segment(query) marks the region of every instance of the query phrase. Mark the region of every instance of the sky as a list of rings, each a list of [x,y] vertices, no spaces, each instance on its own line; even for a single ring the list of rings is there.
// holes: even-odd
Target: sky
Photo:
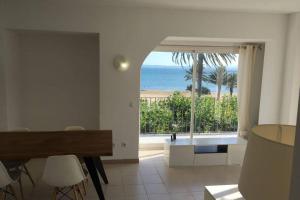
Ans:
[[[157,52],[153,51],[147,56],[143,64],[144,65],[157,65],[172,66],[176,65],[176,64],[172,62],[172,52]]]
[[[148,55],[144,61],[143,65],[152,65],[169,66],[177,66],[172,60],[172,52],[159,52],[153,51]],[[231,64],[236,66],[237,64],[238,59],[236,59],[236,63]]]

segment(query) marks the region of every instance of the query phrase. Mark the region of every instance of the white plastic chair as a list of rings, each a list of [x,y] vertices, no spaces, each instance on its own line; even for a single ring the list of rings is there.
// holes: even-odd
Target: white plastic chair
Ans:
[[[7,171],[2,162],[0,160],[0,198],[2,199],[6,199],[6,196],[10,195],[11,196],[15,198],[13,199],[18,199],[14,190],[11,184],[15,181],[13,180],[12,180]],[[3,197],[5,198],[1,198],[1,195],[5,196]]]
[[[35,183],[31,175],[31,174],[28,169],[26,165],[26,164],[29,160],[25,161],[23,161],[20,167],[21,167],[21,172],[26,175],[29,179],[33,187],[35,186]],[[32,131],[28,128],[16,128],[18,129],[14,129],[14,131],[24,131],[28,132]],[[21,183],[21,178],[20,180],[20,185]],[[23,194],[22,195],[23,197]]]
[[[68,126],[64,129],[67,131],[74,131],[85,130],[85,128],[81,126]]]
[[[87,180],[88,170],[87,171],[86,166],[84,164],[83,158],[79,158],[79,164],[81,165],[83,174],[85,178],[86,179],[82,182],[82,186],[84,191],[85,196],[87,194],[87,190],[88,178]],[[81,126],[68,126],[63,130],[68,131],[76,131],[85,130],[85,128]]]
[[[104,180],[105,184],[108,184],[108,181],[104,168],[100,157],[96,158],[95,158],[94,162],[96,162],[96,166],[98,171],[103,179],[103,182]],[[64,129],[67,131],[74,131],[85,130],[85,128],[81,126],[68,126]],[[81,162],[81,164],[84,170],[86,177],[88,174],[88,170],[85,168],[84,163],[82,158],[79,158]],[[87,178],[86,181],[88,180]],[[85,188],[85,185],[84,186]]]
[[[21,160],[23,161],[16,160],[4,161],[3,163],[7,170],[10,176],[14,181],[18,181],[20,191],[21,195],[21,199],[24,199],[23,187],[22,180],[22,174],[23,174],[28,177],[34,188],[35,184],[35,183],[26,165],[26,164],[29,160],[29,159],[27,160]],[[19,131],[26,132],[30,132],[30,129],[28,128],[16,128],[10,131],[12,131],[18,132]]]
[[[16,128],[10,131],[15,131],[16,132],[21,131],[25,131],[29,132],[32,131],[28,128],[18,128],[20,127]]]
[[[83,171],[77,157],[74,155],[65,155],[61,156],[51,156],[47,159],[43,175],[42,180],[49,185],[55,187],[54,192],[54,200],[59,194],[66,195],[72,190],[74,194],[74,199],[77,200],[79,194],[83,200],[83,195],[79,186],[79,185],[85,178]],[[69,191],[65,191],[66,188]]]

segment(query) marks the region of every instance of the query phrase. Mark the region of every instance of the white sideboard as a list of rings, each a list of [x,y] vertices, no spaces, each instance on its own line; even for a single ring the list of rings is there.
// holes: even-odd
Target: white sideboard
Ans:
[[[242,165],[243,160],[247,142],[246,140],[239,137],[205,137],[201,138],[187,139],[180,138],[174,141],[167,139],[164,146],[164,153],[165,159],[167,163],[170,167],[183,166],[196,166],[219,165],[236,165],[234,164]]]

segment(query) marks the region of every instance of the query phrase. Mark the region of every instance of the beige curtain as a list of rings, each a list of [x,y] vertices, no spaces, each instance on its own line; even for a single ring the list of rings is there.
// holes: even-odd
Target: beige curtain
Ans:
[[[243,137],[247,137],[248,132],[250,131],[252,127],[251,116],[251,94],[254,76],[254,69],[256,58],[257,50],[257,46],[255,45],[247,45],[241,47],[239,52],[238,73],[238,109],[238,122],[239,126],[238,131],[239,135]]]

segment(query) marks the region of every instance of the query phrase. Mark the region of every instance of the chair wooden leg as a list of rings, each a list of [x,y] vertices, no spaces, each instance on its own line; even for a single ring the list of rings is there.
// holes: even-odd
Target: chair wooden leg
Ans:
[[[5,193],[2,191],[0,191],[0,200],[5,200],[5,199],[4,196],[5,198]]]
[[[12,185],[8,185],[8,187],[12,194],[15,198],[17,200],[18,200],[18,199],[15,192],[14,187],[13,189]]]
[[[35,185],[35,183],[28,169],[24,163],[23,166],[23,167],[32,184],[34,187]]]
[[[73,186],[72,187],[72,188],[74,195],[75,200],[80,200],[78,198],[77,189],[75,185]]]
[[[53,200],[56,200],[57,198],[57,188],[54,188],[53,195]]]
[[[22,185],[21,174],[18,180],[19,187],[21,198],[21,200],[25,200],[24,199],[23,186]]]
[[[6,200],[7,193],[5,191],[4,194],[4,200]],[[8,186],[6,186],[6,191],[8,191]]]
[[[76,185],[78,193],[79,193],[81,199],[84,200],[84,196],[80,186],[79,184],[77,185]]]
[[[86,195],[87,194],[87,190],[86,181],[84,181],[86,180],[82,181],[83,190],[83,194]]]

